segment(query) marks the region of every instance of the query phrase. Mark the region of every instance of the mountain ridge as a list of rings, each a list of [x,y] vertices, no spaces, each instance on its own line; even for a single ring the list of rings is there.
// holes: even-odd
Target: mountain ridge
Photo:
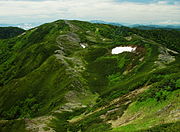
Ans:
[[[15,128],[19,131],[47,131],[51,132],[82,131],[86,132],[95,131],[142,131],[152,129],[156,130],[167,125],[167,129],[178,130],[179,126],[178,113],[178,102],[179,98],[178,93],[180,85],[179,78],[179,45],[180,40],[174,36],[179,36],[179,31],[153,30],[146,31],[142,30],[103,24],[94,24],[87,22],[72,20],[59,20],[54,22],[44,24],[29,30],[19,36],[5,40],[0,40],[0,116],[1,114],[0,129],[2,132],[9,131],[16,132]],[[125,52],[115,55],[111,53],[112,49],[121,46],[132,46],[137,48],[134,52]],[[152,111],[147,112],[148,108]]]

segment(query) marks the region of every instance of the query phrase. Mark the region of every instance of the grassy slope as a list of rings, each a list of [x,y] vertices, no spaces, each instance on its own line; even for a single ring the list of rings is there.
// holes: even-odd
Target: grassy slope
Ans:
[[[113,122],[113,121],[111,122],[118,128],[115,128],[111,131],[116,131],[118,132],[123,131],[121,132],[128,131],[136,131],[146,129],[150,127],[155,126],[160,124],[164,124],[173,122],[177,122],[176,121],[178,117],[172,117],[174,116],[172,112],[170,115],[170,111],[176,111],[178,108],[179,102],[178,104],[179,99],[178,94],[179,90],[177,90],[171,93],[168,93],[167,98],[167,99],[160,102],[153,98],[140,102],[135,102],[130,105],[123,115],[120,120]],[[127,121],[127,123],[124,123],[123,126],[119,127],[116,126],[117,124],[115,123],[119,123],[123,121]],[[132,120],[131,119],[133,117],[135,118]],[[128,121],[128,119],[132,121]]]
[[[60,45],[56,42],[58,37],[59,36],[68,32],[69,28],[63,21],[59,21],[52,24],[46,24],[44,25],[26,32],[26,34],[20,38],[19,37],[11,39],[6,41],[2,41],[2,58],[1,71],[1,83],[2,87],[0,92],[1,96],[1,118],[12,119],[10,118],[27,117],[31,117],[44,114],[60,105],[64,104],[67,100],[63,99],[65,94],[69,91],[75,90],[76,91],[83,91],[86,89],[85,82],[81,76],[81,72],[77,72],[73,77],[72,74],[73,70],[79,70],[74,68],[81,64],[81,60],[78,56],[70,57],[71,53],[75,50],[81,49],[79,45],[75,45],[77,47],[68,52],[69,47],[65,47],[69,41],[66,37],[63,41],[64,45]],[[59,54],[55,54],[55,51],[59,49],[59,47],[68,51],[64,51],[64,55]],[[78,43],[72,42],[71,46],[75,46],[73,45]],[[9,98],[11,96],[14,98]],[[12,42],[16,42],[15,44]]]
[[[147,129],[151,126],[162,124],[161,118],[157,118],[154,113],[145,113],[149,107],[156,111],[161,109],[171,102],[177,102],[178,98],[173,99],[179,87],[179,81],[177,81],[179,77],[179,56],[176,54],[176,61],[170,64],[165,64],[164,60],[158,60],[161,45],[149,40],[133,34],[136,31],[123,27],[117,27],[109,25],[97,24],[91,24],[86,22],[74,21],[56,21],[56,22],[43,25],[28,31],[22,36],[0,41],[0,96],[0,112],[1,118],[7,119],[26,118],[30,118],[44,115],[48,115],[53,111],[61,111],[61,106],[73,107],[68,102],[74,104],[81,103],[89,107],[86,108],[76,107],[74,112],[66,112],[53,114],[58,118],[53,120],[49,125],[57,131],[68,131],[66,130],[76,131],[80,130],[85,131],[101,131],[110,130],[117,131],[123,130],[133,131],[135,126],[137,130]],[[138,46],[136,53],[125,53],[117,55],[111,55],[111,49],[120,45],[134,45]],[[138,117],[127,123],[127,126],[120,127],[115,125],[112,127],[109,123],[117,122],[122,119],[127,117],[131,117],[139,112],[145,116],[146,123],[141,127],[142,119]],[[152,86],[143,94],[137,94],[136,96],[128,98],[129,92],[147,86]],[[79,43],[83,43],[89,47],[84,49],[80,47]],[[164,66],[160,67],[153,62],[158,61]],[[93,105],[97,95],[100,95],[95,105]],[[69,123],[73,117],[80,119]],[[132,40],[125,40],[126,36],[131,36]],[[115,102],[118,97],[122,102]],[[140,30],[135,33],[144,34]],[[156,122],[151,121],[152,118],[156,118]],[[170,110],[176,110],[175,106]],[[139,111],[140,106],[143,110]],[[172,121],[162,123],[171,123]],[[152,106],[157,103],[156,107]],[[170,116],[168,119],[172,119]]]
[[[25,121],[23,120],[14,120],[10,121],[3,121],[5,122],[1,121],[0,124],[0,131],[3,132],[27,132],[27,130],[25,128]]]

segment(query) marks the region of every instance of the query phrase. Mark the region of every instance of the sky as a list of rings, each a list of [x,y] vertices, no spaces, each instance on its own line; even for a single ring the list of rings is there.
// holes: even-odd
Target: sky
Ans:
[[[90,21],[91,20],[101,20],[111,22],[115,22],[133,24],[153,24],[160,25],[162,24],[167,25],[174,24],[180,24],[180,0],[0,0],[0,24],[7,24],[30,23],[42,23],[49,22],[61,19],[76,20]]]

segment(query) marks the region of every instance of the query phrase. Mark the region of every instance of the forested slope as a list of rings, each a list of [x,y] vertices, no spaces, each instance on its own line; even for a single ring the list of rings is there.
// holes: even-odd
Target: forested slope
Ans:
[[[26,31],[20,28],[14,27],[0,27],[0,39],[6,39],[14,37],[19,35],[23,33],[24,32]]]

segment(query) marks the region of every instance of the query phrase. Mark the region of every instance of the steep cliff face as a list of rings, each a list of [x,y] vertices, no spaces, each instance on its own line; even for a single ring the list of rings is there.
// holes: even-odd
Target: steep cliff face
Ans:
[[[31,131],[61,131],[59,132],[73,131],[137,131],[149,129],[155,130],[160,128],[164,128],[162,124],[167,124],[167,129],[178,130],[179,110],[178,106],[180,81],[179,66],[179,53],[178,49],[179,45],[173,46],[179,43],[178,38],[171,47],[154,39],[150,40],[150,36],[146,37],[146,31],[102,24],[94,24],[86,22],[60,20],[52,23],[45,24],[27,31],[16,37],[4,40],[0,40],[0,115],[1,119],[0,126],[0,131],[17,131]],[[133,50],[126,51],[113,54],[112,50],[117,47],[132,47]],[[177,33],[172,30],[172,36]],[[171,36],[165,41],[172,40]]]

